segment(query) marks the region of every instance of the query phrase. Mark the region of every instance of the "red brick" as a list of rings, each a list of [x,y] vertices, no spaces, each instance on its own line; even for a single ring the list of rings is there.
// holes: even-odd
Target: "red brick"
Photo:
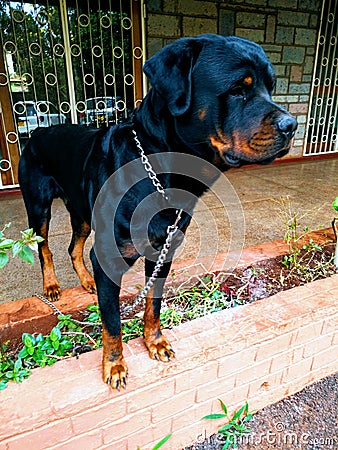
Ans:
[[[195,389],[190,391],[186,391],[174,396],[170,399],[154,405],[151,409],[152,411],[152,423],[156,424],[158,422],[166,418],[170,418],[178,413],[189,409],[191,405],[195,403]]]
[[[190,406],[188,413],[184,414],[180,413],[172,417],[172,429],[175,434],[175,430],[187,427],[194,423],[201,424],[205,421],[201,419],[207,415],[211,414],[215,412],[220,412],[219,402],[215,400],[213,401],[208,400],[208,401]]]
[[[334,346],[338,346],[338,329],[337,332],[333,335],[331,345]]]
[[[254,397],[262,393],[264,394],[275,389],[275,388],[280,386],[283,372],[281,371],[275,373],[271,373],[261,378],[251,381],[249,385],[248,398]]]
[[[332,365],[332,364],[336,366],[338,372],[338,360],[337,356],[338,352],[338,346],[333,347],[332,345],[331,347],[318,354],[314,355],[311,370],[316,370],[323,367]]]
[[[49,447],[48,445],[48,450],[64,450],[87,449],[94,449],[101,448],[102,442],[103,444],[101,430],[95,430],[93,431],[89,431],[86,433],[67,440],[68,441]],[[116,448],[118,447],[113,447]]]
[[[292,114],[302,113],[307,113],[308,109],[308,104],[306,103],[292,103],[290,104],[289,105],[289,112]]]
[[[63,443],[74,436],[72,429],[71,424],[69,419],[59,421],[55,422],[55,421],[43,427],[41,427],[29,432],[23,433],[12,438],[2,442],[3,445],[7,445],[6,450],[21,450],[24,448],[38,450],[44,450],[47,446],[51,446],[59,443]]]
[[[280,371],[283,369],[301,361],[304,357],[304,353],[305,347],[303,346],[299,346],[297,347],[291,347],[282,353],[279,353],[272,357],[270,371],[271,373],[275,373]]]
[[[196,403],[204,402],[208,400],[212,400],[221,396],[226,395],[233,390],[235,384],[235,380],[234,376],[226,376],[228,377],[219,378],[212,382],[206,384],[197,388],[196,397]]]
[[[259,362],[263,360],[271,358],[272,356],[282,352],[289,348],[292,336],[291,332],[283,334],[273,337],[273,339],[266,341],[260,345],[256,347],[256,357],[255,362]]]
[[[139,413],[128,415],[124,418],[117,421],[112,420],[110,424],[101,428],[103,436],[103,444],[110,444],[114,443],[114,450],[115,450],[115,442],[122,440],[131,434],[135,434],[139,431],[147,427],[151,424],[151,414],[150,410],[145,410]]]
[[[5,391],[1,391],[0,414],[2,418],[6,417],[6,420],[0,420],[0,440],[6,437],[14,435],[42,426],[55,418],[50,405],[48,389],[41,384],[40,387],[30,383],[33,374],[29,380],[25,381],[21,384],[9,383]],[[30,387],[28,389],[28,382]]]
[[[304,373],[309,373],[311,370],[313,358],[311,356],[310,358],[304,359],[297,363],[290,366],[285,369],[282,379],[282,383],[287,383],[295,379],[303,378],[301,377],[304,376]]]
[[[337,332],[338,330],[338,312],[337,314],[329,316],[328,319],[324,320],[323,325],[321,332],[321,334],[327,334],[333,332]]]
[[[326,349],[331,348],[333,333],[330,333],[332,334],[320,336],[307,344],[304,349],[304,356],[305,358],[310,356],[315,355]]]
[[[218,363],[216,362],[207,363],[192,370],[183,372],[175,378],[175,394],[203,385],[212,381],[217,378],[218,367]]]
[[[256,358],[256,348],[247,348],[234,354],[230,354],[225,356],[219,360],[218,377],[225,377],[231,374],[236,373],[242,369],[252,365]]]
[[[179,340],[196,335],[198,335],[201,333],[206,332],[210,330],[215,330],[215,323],[210,314],[209,316],[202,317],[190,322],[186,322],[177,327],[173,329],[176,339]]]
[[[301,327],[295,332],[294,332],[292,340],[292,345],[301,345],[305,343],[307,343],[311,341],[321,334],[323,326],[323,321],[321,320],[319,321],[307,324]]]
[[[161,440],[165,437],[172,433],[173,429],[171,419],[166,419],[153,425],[153,424],[141,430],[134,434],[131,434],[127,439],[127,446],[128,450],[135,450],[139,447],[143,450],[151,449]],[[115,441],[114,443],[114,450],[115,450]],[[163,447],[167,449],[167,446]]]
[[[111,423],[112,419],[117,420],[126,416],[127,412],[127,401],[125,397],[118,397],[112,400],[102,404],[94,408],[89,408],[84,412],[71,416],[71,420],[75,434],[81,434],[85,432]]]
[[[258,363],[253,364],[249,364],[247,368],[235,374],[234,379],[235,377],[235,387],[242,386],[248,384],[253,380],[261,378],[261,377],[269,374],[270,372],[271,360],[265,360],[265,361]]]
[[[73,415],[79,412],[86,411],[89,404],[99,404],[110,399],[113,396],[122,395],[113,390],[101,380],[101,372],[88,371],[87,373],[83,372],[79,373],[76,377],[65,377],[62,384],[54,385],[52,390],[49,395],[54,414],[59,417],[62,417],[66,415]]]
[[[170,378],[164,384],[162,380],[159,382],[138,390],[129,395],[127,393],[127,412],[132,413],[136,412],[148,407],[162,402],[173,397],[175,390],[175,378]]]

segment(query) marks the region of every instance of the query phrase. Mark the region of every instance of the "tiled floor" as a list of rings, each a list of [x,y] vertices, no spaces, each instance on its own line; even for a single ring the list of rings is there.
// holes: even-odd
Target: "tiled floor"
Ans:
[[[188,230],[185,243],[178,252],[178,260],[193,258],[231,250],[237,250],[247,246],[283,238],[286,230],[285,215],[289,218],[296,214],[300,232],[304,226],[314,229],[330,227],[335,213],[330,204],[338,194],[338,159],[326,159],[326,160],[276,164],[271,166],[263,166],[233,170],[225,174],[199,202],[196,208],[192,224]],[[56,271],[63,288],[78,285],[78,280],[72,269],[67,250],[70,239],[70,226],[67,212],[61,201],[54,201],[50,235],[50,245],[53,252]],[[36,291],[41,292],[41,277],[38,259],[33,267],[13,259],[0,273],[0,303],[30,296]],[[21,196],[16,195],[9,197],[0,197],[0,228],[4,223],[12,222],[9,233],[13,239],[20,235],[20,230],[27,228],[27,221]],[[89,241],[86,249],[90,248]],[[288,211],[291,204],[291,213]]]

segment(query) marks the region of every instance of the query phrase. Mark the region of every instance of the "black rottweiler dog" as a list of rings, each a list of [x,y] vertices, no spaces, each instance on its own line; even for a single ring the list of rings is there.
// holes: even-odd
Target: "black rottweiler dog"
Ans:
[[[152,276],[158,253],[166,241],[168,227],[178,220],[178,228],[184,233],[191,219],[191,212],[197,199],[217,178],[219,171],[252,163],[269,163],[287,153],[297,125],[296,120],[286,111],[272,101],[271,95],[275,82],[274,72],[262,48],[253,42],[239,38],[214,35],[203,35],[191,38],[183,38],[167,46],[145,63],[144,70],[152,86],[130,122],[99,130],[73,125],[63,125],[39,130],[33,133],[22,154],[19,170],[20,183],[30,225],[44,240],[38,248],[42,268],[44,294],[51,300],[59,299],[60,287],[56,277],[48,242],[48,231],[53,197],[62,197],[70,214],[73,232],[69,253],[82,285],[89,292],[97,291],[103,326],[103,380],[116,389],[126,386],[127,368],[122,351],[119,297],[122,274],[141,256],[145,255],[145,271],[147,279]],[[170,344],[161,332],[159,320],[163,285],[171,265],[169,257],[159,270],[157,279],[146,295],[144,338],[151,358],[167,362],[175,355]],[[147,205],[134,223],[140,229],[146,230],[146,238],[135,242],[131,225],[133,213],[145,198],[157,194],[155,202],[158,206],[156,213],[146,213]],[[91,253],[94,277],[90,275],[83,262],[83,246],[93,224],[95,231],[95,243]],[[191,158],[192,163],[186,165],[189,175],[185,176],[185,169],[180,172],[178,154]],[[142,172],[144,176],[133,181],[133,167]],[[151,161],[145,171],[146,160],[140,158],[141,148]],[[101,200],[100,192],[110,178],[111,182]],[[192,195],[170,195],[170,190]],[[158,175],[153,182],[148,175],[153,175],[152,169]],[[181,217],[177,218],[177,208],[183,209]],[[94,207],[97,211],[93,221],[92,214]],[[163,187],[168,196],[159,193]],[[170,251],[177,247],[174,241]],[[197,159],[206,163],[195,164]],[[118,196],[118,206],[113,204]],[[217,167],[214,173],[209,167]]]

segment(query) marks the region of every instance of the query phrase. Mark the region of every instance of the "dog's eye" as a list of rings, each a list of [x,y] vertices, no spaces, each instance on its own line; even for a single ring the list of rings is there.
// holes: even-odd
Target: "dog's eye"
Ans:
[[[241,84],[240,86],[236,86],[232,88],[229,92],[230,92],[230,95],[238,97],[244,97],[245,95],[245,90],[243,86]]]

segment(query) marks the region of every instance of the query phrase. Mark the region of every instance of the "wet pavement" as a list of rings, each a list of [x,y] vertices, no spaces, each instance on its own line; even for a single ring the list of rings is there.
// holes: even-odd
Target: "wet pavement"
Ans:
[[[330,227],[335,213],[330,203],[338,196],[338,158],[320,160],[304,160],[304,162],[285,162],[269,166],[257,166],[249,168],[235,169],[228,172],[198,202],[192,223],[188,229],[185,241],[177,255],[177,260],[185,260],[241,248],[283,238],[287,229],[284,222],[296,215],[300,233],[305,226],[312,230]],[[77,276],[73,271],[67,251],[71,235],[69,216],[61,200],[55,200],[53,204],[50,232],[50,247],[53,253],[56,272],[62,288],[75,286],[79,284]],[[31,266],[13,258],[8,265],[0,271],[0,303],[31,296],[35,292],[41,292],[42,280],[38,258],[35,265]],[[28,225],[22,198],[20,194],[0,196],[0,230],[5,223],[11,222],[11,226],[6,232],[7,236],[15,239],[20,237],[20,230],[26,229]],[[86,244],[85,258],[90,268],[88,255],[91,244],[91,237]],[[142,260],[136,266],[142,269]]]

